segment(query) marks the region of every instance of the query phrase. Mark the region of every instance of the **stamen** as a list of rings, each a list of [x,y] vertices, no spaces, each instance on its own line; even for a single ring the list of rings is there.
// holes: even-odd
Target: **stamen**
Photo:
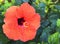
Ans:
[[[23,25],[24,21],[25,22],[24,18],[18,18],[18,25]]]

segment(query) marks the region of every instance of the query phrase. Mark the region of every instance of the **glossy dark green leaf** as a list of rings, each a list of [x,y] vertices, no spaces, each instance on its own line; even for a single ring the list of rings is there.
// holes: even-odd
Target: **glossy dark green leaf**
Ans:
[[[43,32],[41,36],[40,35],[40,39],[41,43],[42,41],[47,42],[48,40],[48,36],[46,32]]]
[[[15,5],[20,5],[22,2],[22,0],[15,0]]]
[[[0,41],[2,41],[2,44],[6,44],[9,40],[8,39],[5,35],[0,33]]]
[[[36,42],[30,42],[27,44],[36,44]]]
[[[4,16],[2,15],[0,15],[0,33],[2,33],[2,29],[3,21]]]
[[[48,17],[51,22],[56,21],[59,17],[57,13],[51,13],[49,17]]]
[[[21,0],[24,2],[29,2],[29,0]]]
[[[41,27],[37,30],[36,37],[34,39],[35,42],[40,42],[40,39],[39,39],[43,31],[43,28]]]
[[[10,40],[10,42],[9,40],[7,44],[24,44],[24,42],[20,41],[17,40],[17,41]]]
[[[39,6],[41,8],[45,8],[46,4],[44,3],[40,3]]]
[[[51,30],[49,29],[51,29],[49,25],[48,27],[44,28],[43,27],[43,31],[40,37],[40,41],[44,42],[48,42],[48,38],[50,34]]]
[[[55,5],[55,8],[58,10],[60,10],[60,5]]]
[[[43,21],[42,20],[41,26],[44,28],[50,25],[48,24],[51,23],[47,20]]]
[[[0,44],[2,44],[2,41],[0,41]]]
[[[38,13],[40,13],[41,17],[44,18],[46,14],[45,15],[45,10],[46,4],[44,3],[40,3],[38,6]]]

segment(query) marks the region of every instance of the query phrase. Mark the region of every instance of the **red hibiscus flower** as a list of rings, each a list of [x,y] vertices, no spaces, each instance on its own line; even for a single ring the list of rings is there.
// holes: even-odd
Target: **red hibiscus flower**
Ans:
[[[3,31],[6,36],[10,39],[15,40],[20,40],[24,42],[26,42],[26,41],[34,39],[38,28],[40,27],[40,15],[37,13],[36,13],[34,8],[27,3],[23,3],[20,7],[14,6],[11,7],[7,9],[4,20],[5,24],[3,26]]]

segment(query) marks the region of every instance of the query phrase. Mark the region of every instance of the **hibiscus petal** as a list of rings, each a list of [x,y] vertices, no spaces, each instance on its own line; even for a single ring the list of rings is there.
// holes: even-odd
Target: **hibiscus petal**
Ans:
[[[10,18],[15,18],[17,13],[18,7],[16,6],[11,6],[11,7],[7,9],[5,16],[7,19],[7,17]]]
[[[7,24],[3,25],[4,30],[3,31],[5,34],[9,39],[18,40],[19,39],[19,35],[15,33],[18,33],[16,29],[15,31],[13,27],[13,30],[12,27],[11,29],[12,25],[9,29],[9,25],[5,25]]]
[[[27,3],[23,3],[20,7],[20,10],[24,13],[22,14],[25,18],[29,18],[32,17],[35,13],[35,9]]]
[[[17,13],[18,7],[16,6],[11,6],[11,7],[7,9],[5,16],[4,22],[5,22],[7,23],[5,24],[10,23],[13,21],[13,23],[17,23]]]
[[[27,20],[34,28],[35,26],[35,29],[38,29],[40,26],[40,19],[41,21],[40,16],[39,14],[35,14],[31,19]]]
[[[36,32],[35,28],[33,28],[32,25],[31,27],[29,23],[26,28],[26,26],[20,27],[20,29],[21,27],[23,31],[22,32],[22,37],[20,37],[20,40],[25,42],[29,40],[31,40],[35,38]],[[20,32],[20,34],[21,34],[21,33]]]

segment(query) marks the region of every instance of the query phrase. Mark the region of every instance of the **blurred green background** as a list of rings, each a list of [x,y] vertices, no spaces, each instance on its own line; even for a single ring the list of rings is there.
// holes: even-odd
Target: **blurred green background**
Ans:
[[[60,44],[60,0],[0,0],[0,44]],[[37,30],[37,33],[35,39],[30,41],[24,42],[20,41],[16,41],[10,40],[6,37],[2,31],[2,26],[4,22],[3,23],[4,15],[6,11],[10,6],[15,6],[13,5],[18,6],[19,6],[23,3],[25,2],[29,2],[28,3],[35,8],[36,12],[40,14],[41,16],[41,25],[40,23],[41,27]]]

